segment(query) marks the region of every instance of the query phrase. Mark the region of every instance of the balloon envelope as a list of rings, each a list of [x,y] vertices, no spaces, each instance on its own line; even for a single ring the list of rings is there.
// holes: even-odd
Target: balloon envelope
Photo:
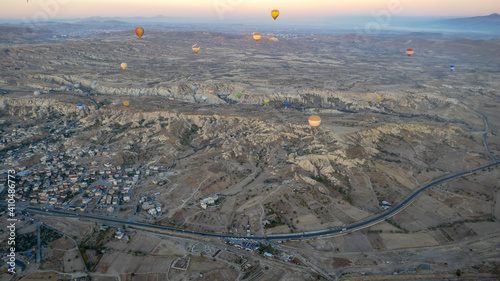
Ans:
[[[319,126],[321,122],[321,118],[318,116],[312,115],[314,116],[310,116],[308,120],[309,123],[312,128],[315,129]]]
[[[225,99],[226,97],[226,95],[225,94],[221,94],[220,97],[220,98]]]
[[[209,89],[209,93],[213,93],[214,91],[214,89]]]
[[[70,92],[73,88],[73,86],[67,86],[67,88]]]
[[[124,101],[123,104],[126,108],[127,107],[129,106],[129,102],[128,101]]]
[[[127,64],[125,63],[121,63],[121,68],[125,70],[127,68]]]
[[[271,15],[274,19],[275,21],[279,15],[279,11],[275,9],[271,11]]]
[[[289,106],[290,104],[290,102],[289,101],[285,101],[284,104],[285,106]]]
[[[42,93],[39,91],[34,91],[34,96],[37,97]]]
[[[243,104],[247,104],[247,101],[245,100],[242,101]]]
[[[242,93],[237,93],[237,97],[240,98],[242,97]]]
[[[141,39],[144,32],[144,29],[140,27],[137,27],[135,30],[136,35]]]
[[[202,96],[202,98],[204,101],[207,100],[207,96]]]
[[[410,48],[411,49],[407,49],[406,52],[406,53],[408,56],[409,58],[414,52],[414,50]]]
[[[455,68],[455,66],[453,65],[452,66],[451,64],[450,69],[452,72]]]
[[[197,54],[200,49],[200,46],[197,44],[196,44],[192,45],[193,52],[194,50],[196,54]]]
[[[74,85],[75,88],[79,88],[80,87],[80,83],[79,85],[78,83]]]
[[[258,42],[261,38],[261,34],[257,32],[254,32],[253,34],[253,38],[258,44]]]
[[[270,99],[265,99],[264,102],[266,104],[268,104],[269,100]]]
[[[83,104],[78,104],[77,107],[80,111],[81,110],[83,109]]]

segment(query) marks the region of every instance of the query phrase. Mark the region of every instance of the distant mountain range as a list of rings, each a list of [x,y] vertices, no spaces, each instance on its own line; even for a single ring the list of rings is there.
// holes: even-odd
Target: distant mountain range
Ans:
[[[495,33],[500,33],[500,15],[496,13],[486,16],[481,16],[465,18],[459,18],[442,20],[431,23],[431,25],[435,26],[444,27],[455,29],[467,30],[468,31],[475,30],[488,31],[492,31]]]

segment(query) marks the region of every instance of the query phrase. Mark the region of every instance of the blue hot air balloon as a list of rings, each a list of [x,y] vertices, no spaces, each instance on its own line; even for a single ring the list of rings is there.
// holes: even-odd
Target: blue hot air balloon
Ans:
[[[455,66],[453,65],[452,66],[451,64],[450,69],[452,72],[455,68]]]
[[[284,106],[290,106],[290,102],[289,101],[285,101],[284,104]]]
[[[221,94],[220,97],[221,99],[225,99],[226,97],[226,95],[225,94]]]
[[[72,91],[73,87],[74,86],[69,85],[68,87],[67,85],[67,89],[70,91]]]
[[[81,110],[83,109],[83,104],[78,104],[77,107],[80,111]]]

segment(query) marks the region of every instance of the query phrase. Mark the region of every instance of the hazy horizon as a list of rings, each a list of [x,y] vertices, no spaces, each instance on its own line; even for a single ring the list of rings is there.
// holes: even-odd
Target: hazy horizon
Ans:
[[[333,2],[328,0],[307,1],[293,0],[286,1],[280,0],[271,2],[260,0],[249,1],[235,0],[216,0],[197,2],[191,1],[160,3],[154,0],[147,0],[139,2],[128,0],[108,0],[104,1],[94,0],[45,0],[15,1],[1,0],[3,8],[0,12],[0,20],[16,20],[27,19],[33,21],[37,20],[83,18],[94,17],[119,17],[123,18],[136,17],[154,17],[159,15],[204,21],[208,20],[219,21],[247,19],[257,20],[270,20],[270,10],[275,9],[280,10],[279,22],[302,21],[319,21],[326,17],[371,17],[379,15],[395,17],[434,17],[439,18],[484,16],[494,13],[500,13],[500,8],[497,0],[482,0],[478,1],[458,0],[445,0],[437,2],[430,0],[415,1],[411,0],[341,0]]]

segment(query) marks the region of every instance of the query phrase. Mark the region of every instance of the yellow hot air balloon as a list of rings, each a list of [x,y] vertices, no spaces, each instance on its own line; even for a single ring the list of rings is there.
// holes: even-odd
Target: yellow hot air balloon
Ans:
[[[271,15],[274,19],[275,21],[279,15],[279,11],[275,9],[271,11]]]
[[[127,107],[129,106],[129,102],[128,101],[124,101],[123,104],[126,108]]]
[[[269,99],[264,99],[264,103],[267,104],[269,103]]]
[[[318,116],[312,115],[314,116],[310,116],[308,120],[309,123],[312,128],[315,129],[319,126],[321,122],[321,118]]]
[[[127,67],[127,64],[125,63],[121,63],[121,67],[124,71]]]
[[[377,100],[379,102],[381,102],[382,98],[380,97],[378,97]]]
[[[137,27],[135,30],[136,35],[140,38],[138,39],[141,39],[143,34],[144,34],[144,29],[140,27]]]
[[[192,45],[192,47],[193,51],[197,54],[200,49],[200,46],[197,44],[196,44]]]
[[[258,42],[261,38],[261,34],[257,32],[254,32],[253,34],[253,38],[258,44]]]

